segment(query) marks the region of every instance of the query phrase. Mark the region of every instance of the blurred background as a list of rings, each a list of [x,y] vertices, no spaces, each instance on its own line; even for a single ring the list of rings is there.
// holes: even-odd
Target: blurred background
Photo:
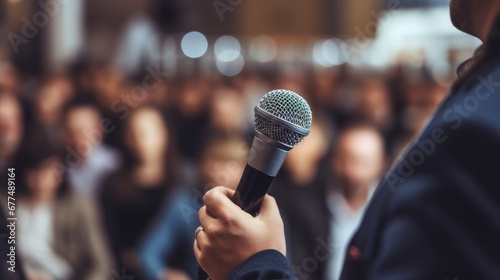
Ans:
[[[481,42],[458,31],[450,24],[447,0],[319,0],[313,1],[215,0],[211,1],[177,0],[118,1],[78,0],[0,0],[0,177],[5,180],[8,167],[15,167],[17,176],[18,254],[28,279],[189,279],[195,279],[197,265],[192,250],[193,234],[198,224],[197,214],[204,191],[219,185],[235,188],[242,173],[253,134],[253,108],[263,94],[275,88],[289,89],[303,96],[310,103],[313,113],[312,133],[291,152],[271,189],[278,202],[285,224],[289,259],[299,279],[338,279],[348,240],[361,220],[364,209],[384,171],[425,124],[427,119],[443,99],[456,76],[456,68],[473,54]],[[2,203],[8,201],[2,192]]]

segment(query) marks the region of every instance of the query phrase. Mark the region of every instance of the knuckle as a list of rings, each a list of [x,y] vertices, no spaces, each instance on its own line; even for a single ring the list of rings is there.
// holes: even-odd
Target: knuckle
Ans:
[[[208,232],[206,232],[209,236],[210,237],[216,239],[222,237],[222,234],[223,236],[225,230],[225,226],[215,225],[210,225],[209,228]]]
[[[237,223],[237,219],[230,213],[226,213],[226,212],[222,214],[220,218],[224,225],[229,226],[235,226]]]
[[[204,228],[205,234],[207,234],[209,236],[214,236],[212,235],[216,234],[216,227],[212,224],[207,224]]]
[[[224,227],[218,226],[214,226],[212,230],[213,230],[213,234],[217,237],[221,236],[222,235],[224,231]]]
[[[220,221],[225,224],[229,221],[233,219],[231,215],[231,213],[228,213],[224,211],[224,212],[217,213],[217,219]]]

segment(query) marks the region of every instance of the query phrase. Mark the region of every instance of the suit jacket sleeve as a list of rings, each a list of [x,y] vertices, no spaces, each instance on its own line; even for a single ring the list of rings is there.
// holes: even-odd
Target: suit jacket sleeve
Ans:
[[[231,280],[275,280],[296,279],[294,274],[284,255],[275,250],[266,250],[258,253],[248,259],[235,270],[228,279]]]

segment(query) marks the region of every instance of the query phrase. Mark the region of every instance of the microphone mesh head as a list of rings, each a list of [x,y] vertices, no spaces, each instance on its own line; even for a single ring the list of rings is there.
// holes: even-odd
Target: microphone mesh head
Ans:
[[[310,129],[312,120],[312,112],[307,102],[300,95],[288,90],[278,89],[268,93],[261,98],[257,106],[258,108],[279,119],[274,119],[255,113],[255,127],[256,131],[280,143],[290,147],[297,145],[308,133]],[[302,132],[290,126],[286,124],[289,123],[302,128]],[[305,134],[304,129],[307,131]]]

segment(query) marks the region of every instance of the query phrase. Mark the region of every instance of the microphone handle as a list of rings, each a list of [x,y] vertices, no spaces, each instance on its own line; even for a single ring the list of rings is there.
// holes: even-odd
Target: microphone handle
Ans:
[[[249,213],[254,216],[258,214],[262,201],[268,190],[274,178],[273,176],[270,176],[258,170],[247,164],[245,168],[241,179],[234,195],[232,201],[239,206],[245,211]]]

